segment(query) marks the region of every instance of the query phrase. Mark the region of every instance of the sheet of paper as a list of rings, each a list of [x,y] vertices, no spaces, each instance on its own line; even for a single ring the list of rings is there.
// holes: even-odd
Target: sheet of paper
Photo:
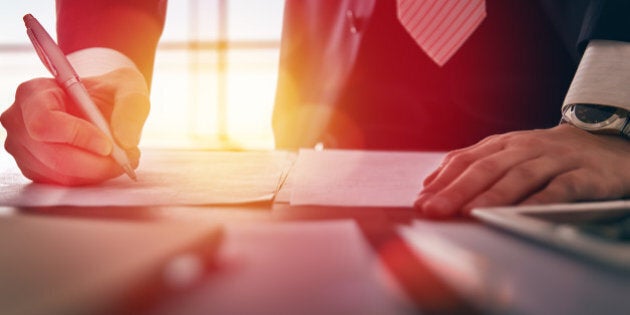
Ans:
[[[0,205],[17,206],[54,206],[63,205],[86,206],[129,206],[233,204],[271,201],[294,160],[296,154],[284,151],[220,152],[214,151],[153,150],[145,150],[137,172],[139,181],[135,182],[124,176],[94,186],[70,187],[35,184],[24,178],[16,167],[6,167],[6,163],[0,179]]]
[[[422,180],[433,170],[438,166],[445,153],[366,151],[337,150],[301,150],[293,170],[295,177],[291,191],[290,205],[299,205],[360,206],[387,207],[411,207],[422,187]]]

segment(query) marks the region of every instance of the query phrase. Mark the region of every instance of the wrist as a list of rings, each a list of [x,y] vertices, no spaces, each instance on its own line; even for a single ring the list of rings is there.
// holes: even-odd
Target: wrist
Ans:
[[[592,104],[573,104],[563,108],[563,118],[561,123],[567,123],[586,131],[593,133],[604,134],[619,135],[625,138],[630,138],[630,114],[624,109],[617,107],[596,105]]]

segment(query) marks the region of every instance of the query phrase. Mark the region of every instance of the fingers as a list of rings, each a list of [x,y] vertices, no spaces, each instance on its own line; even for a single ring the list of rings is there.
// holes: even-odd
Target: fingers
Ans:
[[[490,154],[490,150],[483,150],[477,151],[477,149],[485,145],[496,140],[497,136],[490,136],[475,144],[469,147],[463,149],[455,150],[449,152],[440,165],[440,166],[425,178],[423,182],[423,185],[425,188],[432,185],[434,181],[442,172],[446,165],[450,165],[451,161],[457,157],[461,159],[460,155],[469,152],[473,153],[476,152],[479,154]],[[499,146],[493,146],[495,150],[500,148],[500,144]],[[440,186],[439,183],[438,185],[434,185],[434,187]]]
[[[113,144],[107,136],[89,122],[79,117],[80,111],[66,96],[64,91],[51,79],[37,79],[23,83],[17,90],[15,103],[1,115],[0,120],[7,131],[5,147],[14,157],[23,174],[35,182],[52,183],[66,185],[80,185],[100,182],[120,175],[123,171],[110,156]],[[117,86],[125,86],[126,82],[122,80],[115,82],[97,78],[93,80],[97,83],[87,89],[98,97],[94,100],[100,104],[99,108],[111,108],[118,91]],[[121,104],[142,103],[139,110],[132,111],[142,117],[138,120],[141,126],[148,110],[148,100],[136,101],[137,97],[132,92],[124,93],[133,90],[133,83],[130,88],[121,88]],[[138,165],[139,153],[137,146],[140,131],[131,131],[134,138],[126,143],[132,143],[126,151],[134,167]],[[117,116],[126,117],[129,111],[121,111]],[[108,112],[113,114],[113,110]]]
[[[24,127],[28,133],[29,137],[37,141],[54,143],[67,144],[101,155],[105,156],[110,154],[112,146],[111,142],[104,133],[87,121],[69,114],[64,111],[67,100],[63,91],[53,82],[46,80],[36,80],[24,85],[17,91],[20,96],[25,94],[31,96],[23,98],[17,109],[21,111]],[[12,119],[20,119],[15,115]]]
[[[477,146],[462,150],[452,152],[447,155],[443,163],[434,174],[428,175],[431,179],[429,183],[424,188],[422,193],[430,193],[438,191],[446,187],[472,164],[482,157],[488,156],[502,149],[501,143],[492,143],[486,146]]]
[[[14,141],[15,137],[7,138],[5,145],[6,150],[14,156],[20,169],[25,176],[36,182],[57,184],[71,186],[89,184],[116,177],[122,174],[122,169],[111,158],[93,154],[77,148],[62,144],[51,144],[32,141],[22,137],[20,141]]]
[[[475,146],[449,154],[442,167],[428,178],[429,183],[414,205],[425,214],[431,216],[450,216],[462,213],[467,215],[472,208],[521,204],[540,204],[618,198],[630,195],[630,168],[625,161],[630,152],[630,142],[619,137],[592,134],[570,126],[562,125],[550,129],[526,131],[499,136]]]
[[[461,208],[471,200],[491,187],[507,173],[511,171],[518,165],[528,160],[535,159],[538,155],[537,151],[520,149],[519,150],[501,151],[479,159],[469,164],[465,169],[454,174],[455,178],[451,180],[446,187],[441,188],[437,191],[423,192],[416,203],[416,207],[420,208],[424,214],[432,216],[449,216],[457,214]],[[438,179],[434,183],[438,185]]]
[[[473,208],[497,205],[515,204],[521,201],[525,198],[540,190],[548,184],[550,180],[565,173],[573,171],[577,166],[566,160],[555,159],[549,156],[542,156],[540,157],[526,161],[510,169],[488,189],[479,193],[473,200],[463,207],[463,213],[467,215]]]
[[[15,112],[19,112],[19,107],[13,107],[2,115],[2,123],[7,130],[11,130],[5,142],[5,149],[14,156],[18,165],[26,177],[38,182],[53,183],[67,185],[80,185],[97,182],[118,176],[123,172],[120,166],[115,163],[109,156],[96,155],[80,148],[64,144],[41,142],[29,137],[26,130],[19,119],[7,119]],[[127,152],[133,167],[138,166],[140,151],[135,148]]]
[[[29,110],[29,108],[24,108],[24,115],[25,125],[30,137],[37,141],[53,143],[66,144],[103,156],[110,155],[112,148],[112,144],[105,134],[89,122],[62,112],[46,112],[39,110]]]

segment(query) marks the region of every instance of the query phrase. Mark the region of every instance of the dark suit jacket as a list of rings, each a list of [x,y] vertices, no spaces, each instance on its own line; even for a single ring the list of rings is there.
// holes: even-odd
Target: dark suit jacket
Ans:
[[[487,0],[488,17],[456,55],[442,68],[436,67],[408,36],[395,17],[395,0],[370,0],[320,1],[286,0],[280,75],[274,117],[274,128],[277,146],[291,148],[323,142],[329,146],[345,148],[448,150],[472,144],[489,135],[522,129],[550,127],[559,121],[561,104],[586,43],[592,38],[628,41],[630,37],[630,2],[605,0]]]
[[[630,0],[487,0],[488,17],[461,49],[443,68],[436,67],[415,44],[395,18],[395,0],[286,0],[278,87],[273,122],[277,147],[288,148],[310,146],[317,142],[325,142],[328,146],[376,149],[427,149],[446,150],[471,144],[490,134],[514,130],[547,127],[558,122],[560,105],[586,43],[592,38],[630,41]],[[88,47],[100,46],[117,49],[133,59],[149,82],[152,74],[153,56],[164,22],[163,0],[57,0],[58,42],[66,53]]]

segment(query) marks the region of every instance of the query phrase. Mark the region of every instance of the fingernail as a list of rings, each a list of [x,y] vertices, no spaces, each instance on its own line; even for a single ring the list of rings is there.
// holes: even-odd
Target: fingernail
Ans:
[[[417,208],[421,209],[423,205],[433,194],[429,193],[421,192],[414,203],[414,207]]]
[[[441,197],[434,197],[424,202],[422,207],[423,213],[430,215],[435,215],[444,216],[451,215],[454,211],[453,207],[453,203],[449,200],[445,198]]]

